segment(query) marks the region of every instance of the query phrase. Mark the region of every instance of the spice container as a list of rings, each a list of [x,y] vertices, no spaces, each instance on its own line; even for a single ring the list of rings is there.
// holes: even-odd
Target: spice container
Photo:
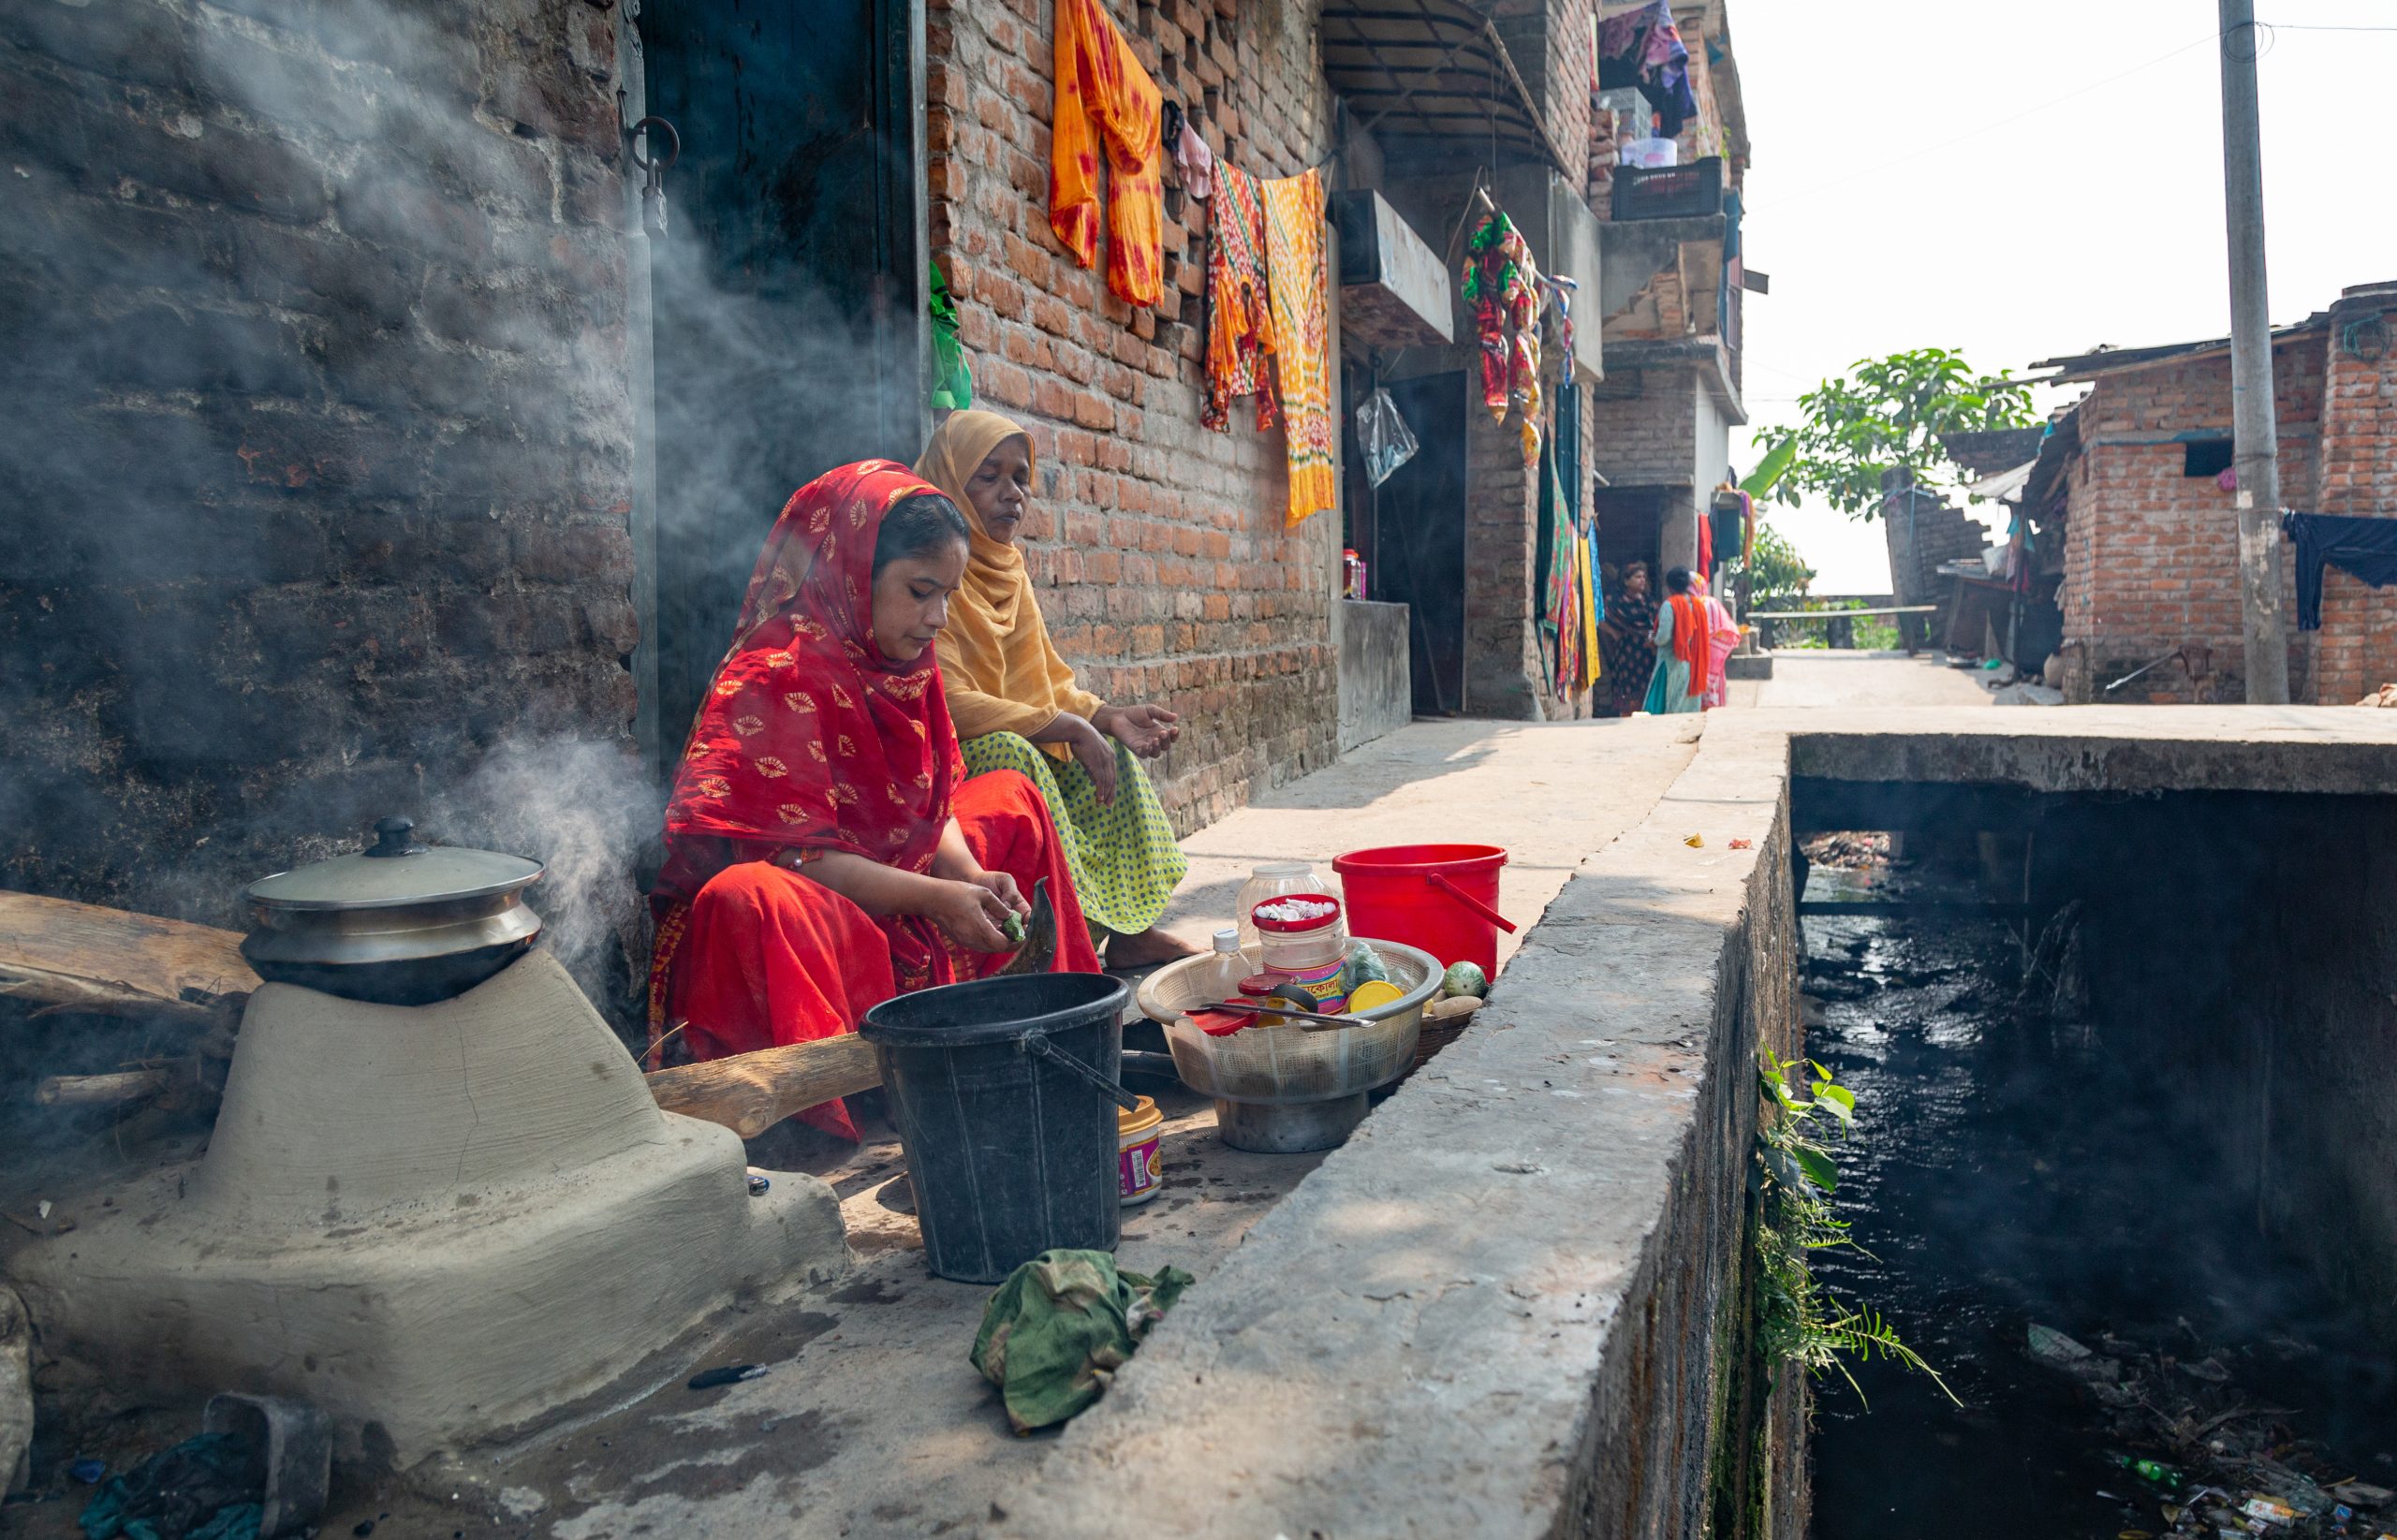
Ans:
[[[1319,894],[1328,889],[1325,880],[1316,874],[1311,863],[1301,860],[1264,862],[1256,867],[1237,896],[1234,908],[1239,943],[1254,956],[1260,938],[1251,915],[1257,904],[1284,896],[1305,893]]]
[[[1346,995],[1345,976],[1348,937],[1341,902],[1318,891],[1286,895],[1257,905],[1248,913],[1258,931],[1265,972],[1303,988],[1317,1003],[1317,1010],[1336,1015],[1345,1007]]]
[[[1121,1201],[1125,1206],[1144,1201],[1155,1195],[1162,1183],[1158,1151],[1163,1118],[1153,1098],[1142,1094],[1134,1111],[1119,1111],[1119,1172]]]

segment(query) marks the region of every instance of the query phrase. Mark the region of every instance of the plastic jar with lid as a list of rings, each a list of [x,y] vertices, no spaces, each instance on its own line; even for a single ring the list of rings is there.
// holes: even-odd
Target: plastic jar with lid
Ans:
[[[1320,891],[1282,895],[1255,906],[1247,912],[1258,933],[1265,971],[1302,987],[1317,1000],[1319,1010],[1335,1015],[1345,1007],[1346,992],[1344,975],[1349,937],[1341,902]]]
[[[1256,866],[1235,900],[1235,917],[1240,945],[1253,952],[1260,940],[1252,914],[1257,904],[1289,894],[1324,892],[1328,885],[1315,871],[1311,863],[1303,860],[1270,861]]]

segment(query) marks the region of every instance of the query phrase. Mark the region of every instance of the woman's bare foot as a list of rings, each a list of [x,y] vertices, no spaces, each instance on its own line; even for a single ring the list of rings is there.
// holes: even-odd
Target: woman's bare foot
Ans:
[[[1130,969],[1154,966],[1197,955],[1199,950],[1157,929],[1154,927],[1136,935],[1110,934],[1107,947],[1106,965],[1110,969]]]

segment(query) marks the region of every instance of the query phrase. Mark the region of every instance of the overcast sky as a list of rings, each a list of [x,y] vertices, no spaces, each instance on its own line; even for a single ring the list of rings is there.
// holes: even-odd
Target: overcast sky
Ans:
[[[1753,426],[1794,419],[1794,397],[1858,359],[1926,345],[1961,348],[1977,368],[1994,370],[2109,343],[2130,346],[2227,334],[2228,324],[2215,0],[1934,0],[1875,8],[1787,0],[1730,0],[1729,16],[1755,153],[1746,185],[1745,260],[1772,277],[1772,295],[1747,298],[1746,403]],[[2344,286],[2397,278],[2397,202],[2388,171],[2392,120],[2397,122],[2397,0],[2256,0],[2259,20],[2274,23],[2260,67],[2271,319],[2281,325],[2330,305]],[[1770,511],[1817,571],[1818,593],[1887,592],[1882,531],[1820,506]],[[1744,431],[1734,431],[1733,461],[1744,474],[1757,460]],[[2300,24],[2391,30],[2306,31]]]

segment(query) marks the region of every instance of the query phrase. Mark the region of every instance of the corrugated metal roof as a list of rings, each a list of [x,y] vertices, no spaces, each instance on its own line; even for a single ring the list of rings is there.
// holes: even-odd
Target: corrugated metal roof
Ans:
[[[2057,383],[2093,379],[2102,375],[2203,356],[2228,349],[2230,339],[2214,338],[2136,348],[2102,347],[2086,353],[2038,360],[2030,367],[2037,369],[2054,369],[2058,372],[2040,383]],[[2274,345],[2322,330],[2329,322],[2328,313],[2317,312],[2300,323],[2272,330]]]
[[[1497,143],[1519,154],[1545,158],[1562,173],[1567,163],[1492,21],[1462,0],[1327,0],[1321,18],[1320,39],[1327,81],[1346,99],[1359,127],[1381,139]]]

